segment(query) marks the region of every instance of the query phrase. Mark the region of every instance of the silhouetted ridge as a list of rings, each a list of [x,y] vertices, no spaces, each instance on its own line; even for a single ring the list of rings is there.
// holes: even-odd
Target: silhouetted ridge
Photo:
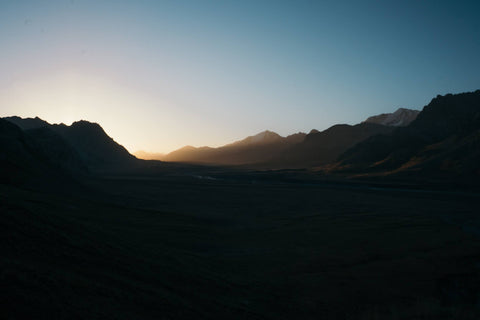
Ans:
[[[26,186],[30,188],[44,188],[59,183],[65,183],[69,181],[68,172],[85,172],[86,168],[70,146],[65,143],[60,136],[46,127],[37,128],[24,131],[12,122],[0,118],[0,183]]]
[[[122,146],[115,142],[112,138],[108,136],[100,125],[86,121],[79,121],[74,123],[70,126],[62,125],[54,125],[54,129],[62,135],[78,152],[84,161],[90,166],[121,165],[126,165],[135,160],[135,158]]]
[[[336,125],[324,131],[312,130],[308,135],[301,132],[286,137],[282,137],[276,133],[268,130],[233,143],[217,148],[201,147],[203,148],[184,147],[165,156],[162,160],[171,161],[212,164],[235,165],[249,165],[261,168],[304,168],[326,164],[334,160],[342,153],[355,144],[373,135],[390,132],[395,128],[372,123],[362,123],[354,126],[348,125]]]
[[[453,134],[467,134],[472,131],[480,128],[480,90],[470,93],[454,94],[448,94],[444,96],[439,95],[430,102],[423,110],[412,124],[411,127],[421,131],[437,139],[443,138]]]
[[[345,152],[340,158],[336,168],[360,172],[405,172],[421,172],[433,174],[452,174],[459,175],[480,174],[480,90],[471,93],[451,94],[434,98],[408,127],[399,128],[389,135],[380,135],[372,137]]]
[[[17,116],[13,116],[11,117],[6,117],[2,119],[4,119],[15,124],[23,130],[34,129],[42,127],[47,127],[51,125],[47,122],[43,120],[38,117],[32,118],[21,118]]]
[[[335,125],[323,131],[312,130],[301,142],[292,146],[276,158],[272,158],[269,164],[274,167],[283,168],[304,168],[323,165],[333,161],[342,153],[357,143],[373,135],[391,132],[394,128],[372,123],[362,123],[353,126],[344,124]]]
[[[261,132],[253,136],[250,136],[242,140],[226,145],[227,146],[238,146],[245,145],[266,144],[273,143],[283,141],[281,140],[285,139],[276,133],[268,130]]]
[[[416,110],[399,109],[393,113],[371,117],[364,122],[356,125],[339,124],[322,131],[312,130],[309,134],[299,133],[283,137],[274,132],[267,130],[227,145],[217,148],[187,146],[166,155],[162,159],[168,161],[220,165],[245,165],[259,169],[311,168],[318,167],[340,172],[371,173],[388,174],[402,172],[422,172],[432,174],[440,172],[461,175],[480,174],[480,142],[480,90],[471,93],[451,94],[434,98],[418,115]],[[16,117],[5,118],[25,129],[19,138],[8,138],[4,135],[3,140],[10,150],[17,148],[20,154],[28,154],[32,152],[50,165],[71,172],[85,172],[86,167],[91,171],[104,172],[110,170],[121,171],[138,165],[137,159],[105,133],[100,125],[86,121],[78,121],[69,126],[63,124],[51,125],[38,118],[23,119]],[[4,124],[4,129],[12,135],[19,130]],[[27,141],[27,153],[23,152],[21,141]],[[415,118],[407,127],[403,125]],[[10,144],[4,141],[9,139],[13,139]],[[375,122],[390,124],[384,125]]]
[[[36,140],[36,148],[52,163],[63,169],[69,170],[73,172],[85,172],[86,166],[91,170],[114,170],[128,167],[135,163],[137,159],[133,156],[122,146],[115,142],[112,138],[108,136],[100,125],[83,120],[75,122],[69,126],[62,124],[56,124],[52,125],[47,122],[42,120],[37,117],[24,119],[17,117],[9,117],[4,119],[16,124],[31,136],[32,140]]]

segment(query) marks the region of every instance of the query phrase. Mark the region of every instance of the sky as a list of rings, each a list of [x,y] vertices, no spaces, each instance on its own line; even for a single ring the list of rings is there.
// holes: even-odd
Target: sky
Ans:
[[[438,94],[466,92],[480,89],[480,1],[280,1],[243,1],[80,0],[52,1],[0,0],[0,116],[39,117],[51,123],[70,123],[82,119],[99,123],[108,134],[130,151],[169,152],[186,145],[201,146],[220,146],[268,129],[285,136],[300,131],[323,130],[337,123],[356,124],[372,115],[394,111],[400,107],[420,109]]]

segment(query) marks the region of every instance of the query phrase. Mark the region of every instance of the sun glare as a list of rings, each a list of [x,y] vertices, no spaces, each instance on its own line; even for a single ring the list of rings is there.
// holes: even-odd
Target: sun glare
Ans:
[[[122,86],[108,78],[72,71],[51,75],[15,83],[0,92],[0,104],[7,107],[1,111],[7,115],[17,115],[23,117],[33,117],[37,116],[51,123],[63,123],[69,125],[74,121],[83,120],[100,123],[107,133],[116,139],[132,152],[141,148],[154,149],[152,137],[141,136],[151,133],[150,127],[161,124],[164,128],[168,129],[164,122],[168,122],[169,118],[168,110],[171,109],[167,104],[149,97],[145,94]],[[149,122],[142,119],[139,107],[143,110],[152,110],[152,116]],[[138,140],[153,144],[144,146],[138,145]],[[137,129],[143,127],[143,131]]]
[[[80,74],[73,72],[65,73],[44,77],[26,82],[16,83],[10,91],[6,94],[8,97],[8,105],[13,105],[23,110],[27,110],[28,116],[37,115],[55,122],[62,122],[68,124],[78,119],[104,117],[102,113],[111,108],[105,106],[115,106],[117,112],[124,108],[129,99],[123,95],[125,91],[115,87],[112,83],[101,78],[93,76]]]

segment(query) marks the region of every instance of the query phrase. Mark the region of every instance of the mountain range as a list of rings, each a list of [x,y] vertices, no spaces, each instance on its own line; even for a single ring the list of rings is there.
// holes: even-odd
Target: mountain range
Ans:
[[[371,117],[359,124],[353,126],[344,124],[333,126],[324,131],[312,130],[308,134],[301,132],[283,137],[274,132],[268,130],[224,146],[216,148],[205,147],[196,148],[191,146],[187,146],[165,155],[154,156],[144,153],[137,153],[147,158],[168,161],[215,165],[243,165],[254,166],[258,168],[298,168],[320,166],[335,160],[339,155],[357,143],[373,135],[391,132],[394,127],[408,125],[418,115],[419,111],[401,108],[393,113]]]
[[[187,146],[163,156],[162,161],[214,165],[241,166],[253,169],[281,169],[314,168],[330,173],[356,175],[411,175],[472,177],[480,175],[480,91],[435,97],[422,111],[399,109],[393,113],[370,117],[364,122],[354,125],[339,124],[322,131],[313,130],[307,134],[301,132],[285,137],[268,130],[233,143],[217,148]],[[100,125],[84,121],[75,122],[69,126],[62,124],[51,124],[39,118],[8,117],[0,119],[0,162],[2,166],[1,180],[10,180],[28,176],[55,172],[55,170],[75,175],[102,172],[120,171],[137,166],[145,161],[136,158],[106,134]]]
[[[178,150],[172,152],[163,157],[164,161],[182,162],[206,164],[217,165],[249,165],[261,163],[268,161],[275,155],[279,154],[287,150],[290,146],[302,142],[307,135],[304,133],[299,133],[284,137],[281,136],[276,133],[267,130],[256,135],[248,137],[242,140],[217,148],[204,147],[196,148],[191,146],[187,146]]]

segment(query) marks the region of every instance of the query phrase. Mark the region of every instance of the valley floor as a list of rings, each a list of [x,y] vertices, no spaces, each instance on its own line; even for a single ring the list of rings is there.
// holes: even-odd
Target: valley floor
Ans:
[[[480,197],[474,193],[440,192],[412,192],[398,188],[366,188],[356,185],[275,180],[221,179],[204,174],[173,176],[162,174],[154,177],[132,176],[95,178],[83,181],[84,191],[58,193],[33,191],[0,185],[0,221],[2,232],[0,270],[0,318],[11,319],[260,319],[478,319],[480,295]]]

